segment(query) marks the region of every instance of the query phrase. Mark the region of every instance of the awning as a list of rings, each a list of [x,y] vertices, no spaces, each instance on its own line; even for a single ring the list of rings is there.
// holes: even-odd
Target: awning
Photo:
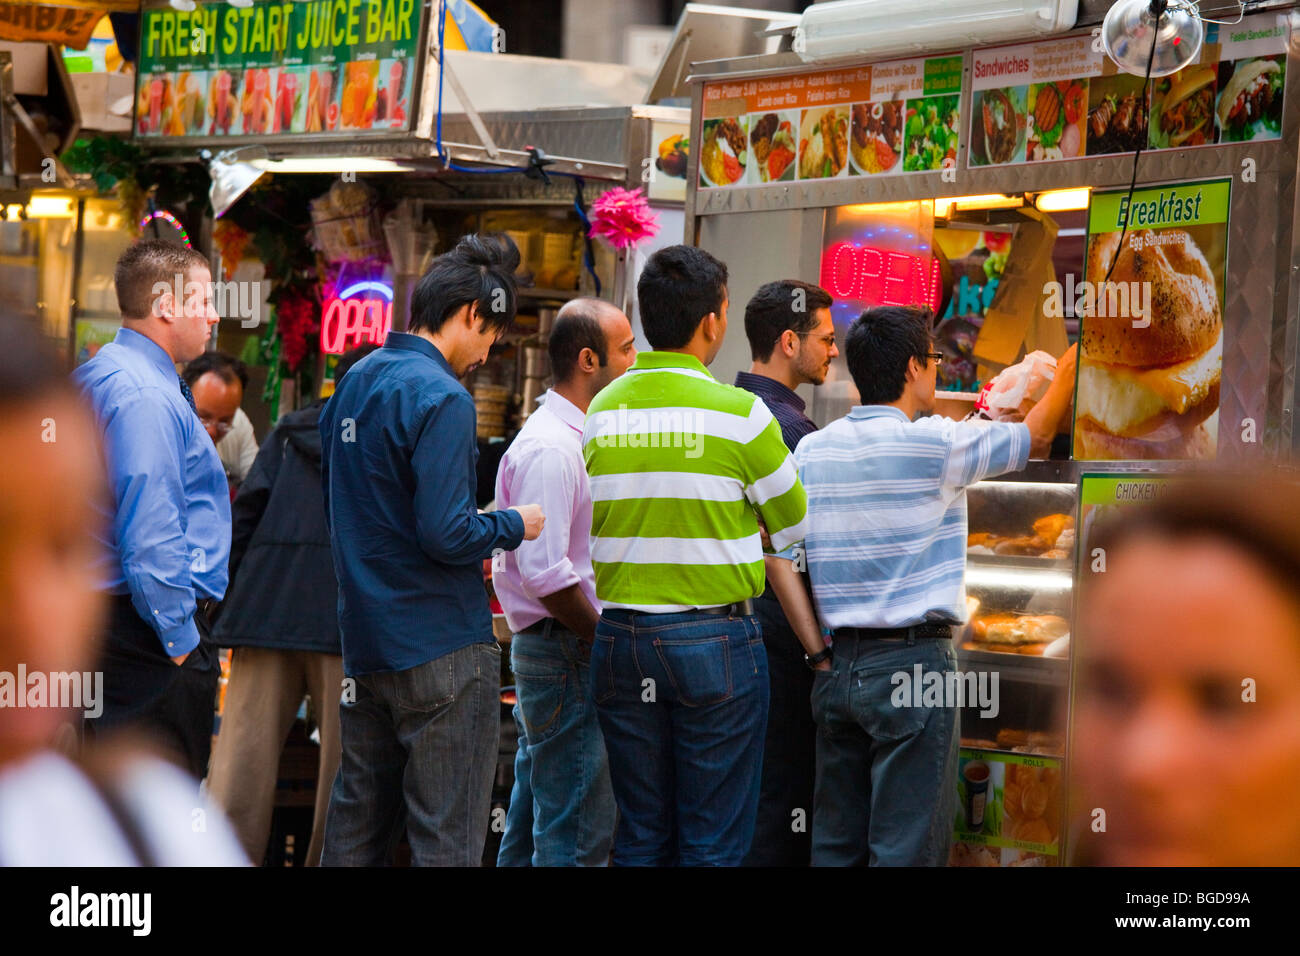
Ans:
[[[17,2],[13,0],[0,0],[0,41],[32,41],[61,44],[76,49],[85,49],[97,23],[106,13],[135,13],[139,7],[139,0],[56,0],[44,3]]]

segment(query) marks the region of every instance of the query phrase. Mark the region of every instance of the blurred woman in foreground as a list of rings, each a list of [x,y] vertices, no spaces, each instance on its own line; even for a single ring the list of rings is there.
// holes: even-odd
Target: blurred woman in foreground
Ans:
[[[1295,478],[1254,475],[1187,478],[1148,506],[1124,508],[1119,520],[1101,520],[1083,558],[1088,567],[1103,548],[1105,572],[1089,574],[1081,604],[1072,752],[1074,861],[1107,865],[1267,866],[1300,864],[1300,487]]]
[[[232,865],[246,862],[226,822],[181,770],[140,750],[102,749],[75,764],[50,745],[62,726],[66,743],[75,744],[75,735],[65,732],[86,713],[93,717],[102,681],[95,681],[93,636],[101,625],[105,602],[94,576],[94,496],[104,492],[96,427],[62,369],[30,323],[0,316],[0,502],[0,865]],[[72,686],[78,699],[70,708],[55,707]]]

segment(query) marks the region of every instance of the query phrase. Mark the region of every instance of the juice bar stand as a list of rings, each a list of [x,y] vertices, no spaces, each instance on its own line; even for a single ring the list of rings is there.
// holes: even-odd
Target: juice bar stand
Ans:
[[[863,9],[840,29],[840,46],[819,42],[810,26],[839,4],[814,5],[775,53],[691,65],[692,145],[686,206],[687,238],[728,263],[733,310],[766,281],[787,276],[817,282],[831,291],[838,336],[861,309],[876,304],[956,305],[938,316],[940,348],[969,374],[940,397],[940,409],[960,419],[974,407],[972,390],[1037,347],[1057,355],[1091,318],[1048,293],[1102,280],[1088,255],[1123,226],[1123,209],[1134,210],[1127,236],[1199,245],[1222,317],[1221,353],[1201,357],[1219,385],[1214,398],[1181,396],[1180,403],[1218,402],[1203,426],[1214,435],[1172,458],[1151,444],[1128,457],[1089,455],[1078,420],[1051,460],[1031,461],[1025,471],[975,485],[969,492],[970,551],[966,575],[973,620],[957,641],[959,670],[999,687],[998,707],[964,706],[952,865],[1060,865],[1070,860],[1069,821],[1083,811],[1068,805],[1070,699],[1078,678],[1069,637],[1078,609],[1074,596],[1090,565],[1082,548],[1080,492],[1084,474],[1146,476],[1177,473],[1206,464],[1250,465],[1293,458],[1300,439],[1294,420],[1300,298],[1300,197],[1295,186],[1300,165],[1300,17],[1292,4],[1247,16],[1240,26],[1209,26],[1199,60],[1169,81],[1152,80],[1147,100],[1141,98],[1142,78],[1122,73],[1092,42],[1108,2],[1049,3],[1054,18],[1005,8],[972,27],[935,0],[921,0],[886,20]],[[857,403],[842,357],[821,387],[804,387],[813,419],[823,426]],[[1193,138],[1170,142],[1165,120],[1194,86],[1215,108]],[[1268,74],[1273,113],[1241,127],[1232,106],[1246,79]],[[750,364],[745,338],[732,332],[710,371],[723,382]],[[1170,219],[1170,201],[1203,197],[1195,215]],[[1136,145],[1142,145],[1136,192],[1128,199]],[[1079,406],[1100,378],[1081,378]],[[962,335],[943,337],[948,322],[961,323]]]

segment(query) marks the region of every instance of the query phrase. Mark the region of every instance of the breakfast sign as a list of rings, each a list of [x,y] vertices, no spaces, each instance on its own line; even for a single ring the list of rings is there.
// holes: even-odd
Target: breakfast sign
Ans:
[[[1121,72],[1103,51],[1099,37],[1086,35],[975,50],[972,55],[972,96],[968,165],[975,167],[1073,159],[1088,156],[1280,139],[1288,30],[1286,18],[1261,13],[1231,25],[1207,24],[1206,38],[1197,62],[1169,76],[1152,78],[1144,96],[1144,77]]]
[[[310,0],[306,2],[258,1],[240,8],[226,3],[202,3],[188,13],[167,5],[145,9],[142,15],[135,123],[137,136],[154,138],[336,134],[410,129],[412,79],[424,5],[416,0]]]
[[[941,170],[956,166],[963,59],[961,53],[754,79],[706,83],[703,92],[703,118],[700,136],[699,186],[706,189],[748,187],[788,182]]]
[[[1093,193],[1089,209],[1086,278],[1076,293],[1075,313],[1081,316],[1079,368],[1075,405],[1074,458],[1085,460],[1142,460],[1211,459],[1217,456],[1223,341],[1230,179],[1156,185],[1134,191],[1120,190]]]

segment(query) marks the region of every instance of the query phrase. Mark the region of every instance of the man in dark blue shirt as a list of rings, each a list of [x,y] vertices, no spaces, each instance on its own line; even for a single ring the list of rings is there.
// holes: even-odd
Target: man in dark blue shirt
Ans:
[[[805,866],[810,864],[812,805],[814,791],[816,729],[809,706],[814,673],[804,663],[804,651],[770,585],[754,603],[768,657],[770,700],[757,821],[751,849],[744,862],[750,866]],[[750,372],[738,372],[734,384],[760,396],[780,425],[785,442],[792,452],[803,437],[818,428],[805,414],[805,401],[793,390],[803,384],[823,384],[831,362],[838,354],[830,308],[834,300],[820,287],[796,280],[779,280],[764,284],[746,304],[745,328],[753,360]]]
[[[537,504],[483,515],[476,510],[476,421],[473,400],[458,379],[479,366],[515,316],[518,251],[506,237],[468,236],[434,262],[412,294],[410,333],[390,332],[384,346],[355,365],[326,405],[320,423],[325,504],[339,589],[339,621],[346,676],[340,710],[342,760],[327,814],[322,865],[383,865],[404,813],[413,864],[478,866],[484,849],[499,737],[500,646],[494,641],[481,561],[539,536],[544,519]]]
[[[200,356],[219,317],[213,306],[209,263],[199,252],[160,240],[133,243],[115,265],[115,283],[123,324],[114,339],[74,373],[74,379],[92,405],[103,435],[111,498],[101,506],[104,513],[102,584],[113,597],[108,631],[100,649],[105,699],[104,714],[89,727],[96,732],[127,724],[154,736],[161,745],[175,752],[198,779],[204,777],[209,757],[218,674],[213,653],[206,643],[209,607],[224,596],[231,536],[230,506],[224,468],[195,411],[189,391],[174,366]]]

